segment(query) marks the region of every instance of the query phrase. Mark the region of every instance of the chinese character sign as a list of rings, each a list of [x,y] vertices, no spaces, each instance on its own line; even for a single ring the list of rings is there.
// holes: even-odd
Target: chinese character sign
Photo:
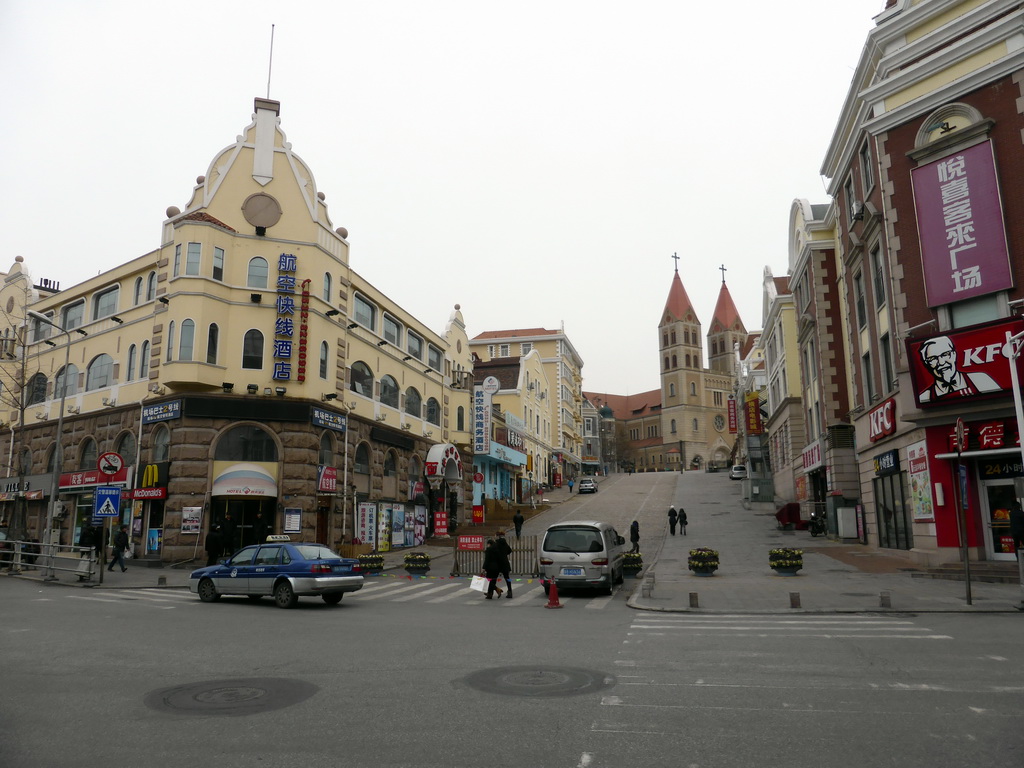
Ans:
[[[746,394],[744,403],[745,411],[746,433],[750,435],[762,434],[763,430],[760,409],[760,399],[757,392],[751,392]]]
[[[991,142],[984,142],[913,170],[912,179],[927,303],[933,307],[1012,288],[1012,278],[999,191]]]

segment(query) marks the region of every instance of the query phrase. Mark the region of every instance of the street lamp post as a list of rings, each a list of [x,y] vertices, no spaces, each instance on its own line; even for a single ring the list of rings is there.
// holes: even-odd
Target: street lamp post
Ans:
[[[28,310],[27,314],[39,322],[50,326],[63,333],[67,338],[65,349],[65,361],[62,373],[60,400],[56,432],[56,440],[52,476],[50,504],[47,515],[47,524],[45,538],[48,551],[48,562],[46,580],[55,580],[54,561],[54,545],[52,533],[53,522],[57,513],[59,486],[59,476],[63,465],[62,458],[63,423],[67,385],[67,374],[70,354],[71,336],[69,332],[46,316],[36,311]]]

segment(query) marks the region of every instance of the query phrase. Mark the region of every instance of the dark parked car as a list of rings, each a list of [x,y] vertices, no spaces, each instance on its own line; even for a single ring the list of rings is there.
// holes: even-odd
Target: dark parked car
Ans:
[[[338,604],[346,592],[355,592],[362,588],[364,582],[357,559],[343,558],[324,545],[304,542],[292,543],[287,536],[270,536],[265,543],[245,547],[217,565],[197,569],[190,574],[189,588],[204,602],[214,602],[224,595],[245,595],[252,600],[271,595],[279,607],[290,608],[296,604],[299,596],[319,596],[328,604]]]

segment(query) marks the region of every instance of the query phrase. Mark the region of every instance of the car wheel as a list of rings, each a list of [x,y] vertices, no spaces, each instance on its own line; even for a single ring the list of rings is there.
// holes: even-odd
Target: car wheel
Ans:
[[[344,593],[328,593],[321,596],[324,602],[329,605],[336,605],[341,602]]]
[[[624,581],[624,573],[623,569],[619,569],[614,583],[618,584],[622,584]]]
[[[198,593],[202,602],[214,602],[220,599],[221,595],[217,593],[216,588],[212,580],[207,578],[200,581],[198,588]]]
[[[285,608],[293,608],[296,604],[298,599],[288,581],[282,581],[274,588],[274,599],[278,607]]]

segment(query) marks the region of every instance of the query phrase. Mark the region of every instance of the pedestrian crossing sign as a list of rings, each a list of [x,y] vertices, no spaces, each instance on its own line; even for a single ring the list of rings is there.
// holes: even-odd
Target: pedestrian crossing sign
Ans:
[[[94,516],[101,518],[115,518],[119,516],[120,512],[120,503],[121,489],[118,487],[97,487],[95,490],[94,507]]]

